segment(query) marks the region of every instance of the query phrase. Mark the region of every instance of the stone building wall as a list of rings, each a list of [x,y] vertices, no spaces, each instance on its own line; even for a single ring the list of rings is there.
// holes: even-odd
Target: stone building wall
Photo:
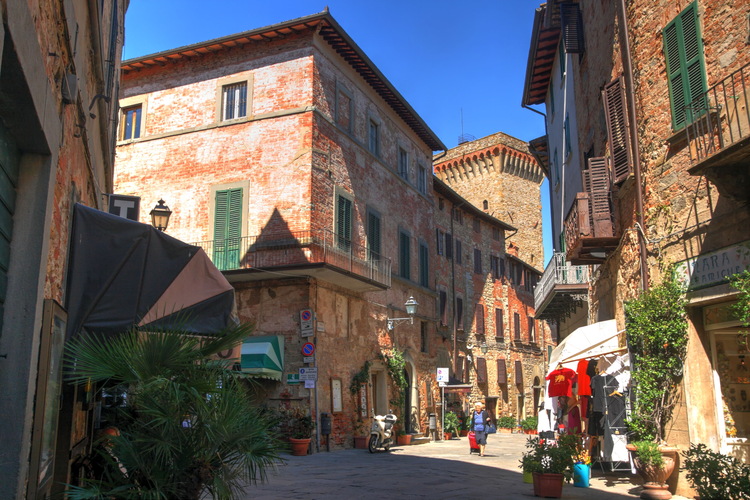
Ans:
[[[643,183],[644,233],[647,240],[647,268],[650,287],[659,284],[672,264],[747,240],[750,215],[746,201],[734,201],[721,193],[714,182],[701,175],[691,175],[691,148],[684,130],[673,131],[662,30],[692,2],[685,0],[676,2],[636,0],[628,3],[627,10],[634,77],[635,106]],[[604,84],[620,75],[623,70],[621,49],[622,33],[617,5],[598,2],[580,2],[586,33],[586,53],[580,60],[574,57],[580,148],[597,156],[608,155],[600,90]],[[689,338],[688,363],[679,401],[665,439],[685,450],[690,442],[705,442],[717,449],[721,438],[716,432],[720,424],[712,391],[705,391],[713,382],[704,375],[712,371],[710,336],[703,326],[702,306],[708,303],[732,300],[732,291],[724,284],[710,292],[688,293]],[[622,241],[597,270],[591,291],[591,320],[617,318],[618,328],[624,328],[624,303],[640,294],[639,257],[635,205],[636,187],[633,175],[613,191],[613,207]],[[719,2],[697,1],[704,52],[706,81],[709,88],[750,62],[750,53],[747,49],[747,1]],[[682,472],[674,485],[678,494],[692,494]]]
[[[517,233],[508,235],[508,243],[518,247],[522,259],[539,270],[544,268],[540,188],[544,175],[529,152],[527,143],[500,132],[489,136],[459,145],[433,158],[435,175],[475,206],[517,228]]]

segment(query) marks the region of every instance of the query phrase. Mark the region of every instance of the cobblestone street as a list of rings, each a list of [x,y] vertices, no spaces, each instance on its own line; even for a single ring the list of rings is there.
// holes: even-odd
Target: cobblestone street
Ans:
[[[518,464],[525,447],[526,435],[517,434],[497,434],[490,437],[484,458],[469,453],[468,438],[392,448],[390,452],[371,454],[366,450],[354,449],[331,452],[322,451],[314,455],[301,457],[286,455],[287,463],[271,474],[266,484],[247,487],[245,499],[357,499],[416,498],[442,499],[533,498],[533,485],[524,483]],[[579,488],[567,483],[563,488],[562,499],[636,499],[640,493],[639,478],[627,472],[604,473],[595,467],[590,488]],[[674,500],[685,499],[675,495]]]

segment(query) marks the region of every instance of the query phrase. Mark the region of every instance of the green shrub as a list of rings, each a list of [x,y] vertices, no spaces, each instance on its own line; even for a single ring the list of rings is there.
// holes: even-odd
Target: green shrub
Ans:
[[[566,481],[570,481],[572,477],[572,469],[576,452],[579,436],[570,434],[562,435],[556,442],[535,437],[527,440],[526,446],[529,451],[524,453],[520,462],[520,467],[524,472],[551,473],[563,474]]]
[[[449,412],[445,414],[444,431],[456,434],[458,434],[460,430],[460,420],[458,416],[453,412]]]
[[[688,451],[682,453],[685,458],[684,467],[688,471],[687,478],[700,497],[708,499],[750,499],[750,466],[742,463],[735,458],[709,450],[705,444],[691,444]]]
[[[512,416],[502,416],[497,419],[497,425],[499,428],[514,429],[517,425],[517,420]]]
[[[636,459],[644,466],[662,467],[663,463],[663,458],[661,453],[659,450],[659,446],[656,442],[643,440],[644,441],[638,441],[631,443],[635,448],[634,454]]]
[[[526,431],[532,430],[536,430],[538,426],[538,418],[534,416],[529,416],[531,417],[527,417],[520,422],[522,429]]]

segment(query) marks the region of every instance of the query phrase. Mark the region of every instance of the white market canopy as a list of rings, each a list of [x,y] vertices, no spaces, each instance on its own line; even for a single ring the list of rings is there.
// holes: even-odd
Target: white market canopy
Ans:
[[[623,350],[618,344],[618,336],[622,331],[617,331],[616,320],[613,319],[588,325],[577,329],[559,343],[557,347],[552,351],[549,361],[548,374],[555,370],[560,363],[565,367],[575,370],[579,360],[593,358]]]

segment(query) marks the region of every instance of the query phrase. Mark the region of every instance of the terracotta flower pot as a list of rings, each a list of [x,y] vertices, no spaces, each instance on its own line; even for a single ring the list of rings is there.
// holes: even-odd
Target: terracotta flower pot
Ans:
[[[365,435],[366,436],[354,436],[354,448],[357,449],[367,449],[369,436]]]
[[[412,438],[411,434],[406,434],[402,435],[398,435],[397,438],[397,444],[400,446],[410,445],[411,443],[411,438]]]
[[[300,439],[290,438],[289,439],[293,456],[302,456],[306,455],[310,444],[311,438]]]
[[[562,490],[564,478],[563,474],[551,473],[541,473],[533,472],[533,479],[534,495],[539,497],[550,498],[560,498],[562,494]]]
[[[663,465],[659,467],[655,467],[651,465],[643,465],[636,457],[634,460],[636,471],[640,474],[644,481],[643,490],[640,495],[640,499],[651,500],[666,500],[673,497],[666,483],[668,479],[672,474],[675,468],[678,449],[671,447],[662,446],[658,448],[661,453],[663,461]],[[629,450],[634,451],[634,447],[628,445]]]

